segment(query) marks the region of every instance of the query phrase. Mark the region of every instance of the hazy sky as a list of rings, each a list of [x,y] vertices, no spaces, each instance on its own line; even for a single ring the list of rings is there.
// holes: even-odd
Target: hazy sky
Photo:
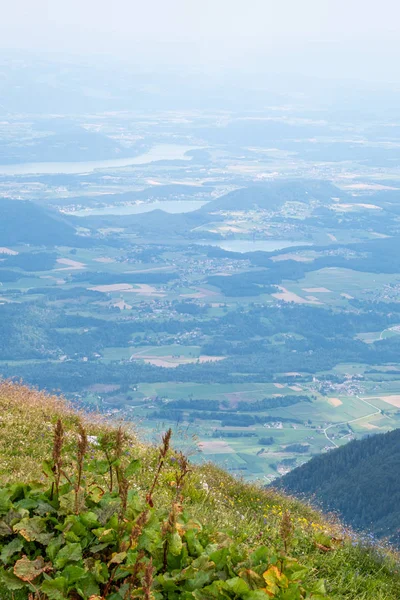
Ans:
[[[222,66],[250,69],[279,70],[348,78],[397,80],[400,55],[400,3],[396,0],[11,0],[0,0],[1,13],[0,26],[0,48],[13,48],[77,54],[83,57],[100,53],[121,57],[135,64],[180,66],[193,64],[199,67],[212,70]]]

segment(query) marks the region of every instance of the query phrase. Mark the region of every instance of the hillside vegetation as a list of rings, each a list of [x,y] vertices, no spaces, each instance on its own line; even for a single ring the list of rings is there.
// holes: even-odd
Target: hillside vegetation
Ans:
[[[314,497],[325,510],[333,510],[339,513],[342,519],[352,527],[372,533],[380,537],[389,538],[393,543],[400,544],[400,482],[398,476],[400,468],[400,428],[385,434],[378,434],[359,441],[353,441],[340,448],[313,458],[311,461],[287,474],[277,483],[278,487],[291,493],[308,498]]]
[[[57,244],[64,245],[72,245],[81,246],[85,239],[76,235],[74,227],[57,211],[43,208],[29,201],[12,200],[5,198],[0,198],[0,237],[2,245],[8,245],[27,244],[53,246]]]
[[[400,594],[397,556],[355,543],[341,528],[300,502],[255,485],[244,484],[210,464],[194,469],[182,455],[170,449],[169,432],[164,436],[159,448],[142,444],[131,430],[112,425],[76,412],[57,397],[46,395],[17,384],[5,382],[0,385],[0,501],[0,597],[5,600],[82,598],[119,600],[123,598],[174,598],[267,600],[271,598],[291,600],[311,598],[395,600]]]

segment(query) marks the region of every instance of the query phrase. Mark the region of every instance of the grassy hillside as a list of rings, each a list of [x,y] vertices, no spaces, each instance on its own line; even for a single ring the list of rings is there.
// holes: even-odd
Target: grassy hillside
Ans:
[[[400,544],[400,482],[398,476],[400,468],[400,428],[385,434],[378,434],[359,441],[353,441],[342,447],[325,454],[314,457],[311,461],[287,474],[278,483],[279,487],[291,493],[315,498],[325,510],[333,510],[339,513],[346,523],[357,529],[370,531],[379,537],[386,537],[396,544]]]
[[[218,599],[241,598],[245,600],[292,599],[310,598],[394,600],[400,598],[400,581],[397,556],[363,546],[345,533],[340,525],[332,522],[302,503],[272,491],[238,481],[210,464],[195,468],[186,466],[181,456],[171,450],[143,445],[130,429],[123,431],[124,447],[116,464],[119,469],[128,461],[128,466],[118,478],[121,497],[125,475],[130,488],[129,502],[134,502],[137,516],[129,538],[132,549],[133,532],[144,514],[155,526],[150,532],[145,529],[138,543],[146,569],[142,579],[142,587],[125,597]],[[54,427],[60,418],[65,432],[63,437],[62,468],[74,484],[73,470],[83,452],[89,462],[82,480],[82,489],[90,489],[92,510],[79,514],[65,509],[65,493],[60,528],[63,532],[57,538],[75,552],[82,527],[76,520],[81,517],[86,525],[97,516],[93,512],[106,511],[89,486],[102,487],[93,480],[101,470],[101,455],[118,432],[117,428],[89,416],[78,414],[57,397],[48,396],[19,385],[6,382],[0,385],[0,486],[36,480],[36,485],[12,487],[14,496],[0,490],[0,523],[10,523],[17,510],[38,510],[38,501],[32,499],[41,485],[48,486],[53,472],[42,461],[54,459]],[[12,548],[1,538],[0,599],[28,599],[28,590],[11,591],[12,586],[20,581],[16,575],[4,574],[15,559],[15,551],[29,553],[32,563],[47,542],[35,533],[29,537],[16,518],[11,524],[20,534],[13,534]],[[75,564],[65,566],[66,554],[63,546],[53,563],[66,574],[52,583],[47,581],[54,575],[50,567],[40,567],[42,559],[36,558],[35,567],[46,580],[46,598],[86,598],[85,592],[75,596],[61,588],[66,577],[76,577],[92,563],[75,556]],[[105,569],[116,563],[113,573],[120,573],[130,551],[111,554]],[[114,529],[102,530],[102,536],[119,535],[131,517],[126,516]],[[92,592],[92,600],[124,598],[110,589],[106,592]],[[12,515],[4,516],[5,497],[14,503]],[[164,569],[158,565],[160,548],[166,548]],[[82,448],[82,426],[88,437],[89,449]],[[20,576],[27,559],[13,568]],[[47,549],[47,557],[56,554],[51,541]],[[46,531],[57,522],[50,514]],[[96,550],[100,556],[108,551],[100,544]],[[26,499],[14,501],[23,489]],[[181,572],[178,559],[188,565]],[[112,501],[112,494],[107,493],[108,502]],[[47,496],[46,507],[53,501]],[[63,483],[64,493],[70,484]]]

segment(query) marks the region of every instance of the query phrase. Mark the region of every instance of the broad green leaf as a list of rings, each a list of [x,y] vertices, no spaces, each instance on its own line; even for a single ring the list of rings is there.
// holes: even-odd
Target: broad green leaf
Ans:
[[[25,498],[13,504],[18,508],[23,508],[27,510],[31,510],[36,509],[38,505],[37,501],[31,498]]]
[[[51,462],[52,461],[46,460],[42,462],[42,470],[43,472],[50,481],[54,481],[55,479],[55,474],[53,471],[53,466]]]
[[[267,564],[271,562],[269,559],[270,559],[270,551],[267,547],[263,546],[254,551],[250,556],[251,563],[253,566],[257,566],[263,564]]]
[[[161,544],[161,536],[160,532],[150,528],[146,528],[141,535],[138,542],[138,550],[143,549],[151,553],[153,553]]]
[[[96,560],[94,564],[90,569],[90,572],[94,575],[95,579],[98,583],[105,583],[109,578],[109,572],[107,567],[104,563],[99,560]]]
[[[110,529],[117,530],[119,526],[118,514],[116,510],[114,513],[109,519],[106,524],[106,528]]]
[[[214,581],[212,584],[201,589],[197,589],[193,592],[193,596],[198,600],[221,600],[226,599],[231,597],[226,590],[229,589],[225,581],[220,580],[218,581]]]
[[[12,495],[12,491],[8,489],[4,488],[6,489],[0,489],[0,514],[6,514],[11,507],[12,506],[11,499]]]
[[[251,591],[244,595],[244,599],[247,600],[269,600],[271,599],[271,595],[266,593],[262,590],[253,590],[255,591]]]
[[[56,577],[58,578],[45,580],[40,587],[40,591],[46,594],[47,598],[50,600],[67,600],[67,580],[63,577]]]
[[[325,583],[323,580],[319,580],[318,582],[314,584],[311,590],[312,595],[313,599],[317,594],[324,596],[325,596],[327,592],[326,591]]]
[[[101,543],[108,543],[113,542],[116,538],[116,533],[115,529],[111,528],[97,528],[99,529],[94,529],[93,528],[92,533],[94,533]]]
[[[175,532],[169,536],[169,551],[170,551],[172,555],[177,556],[181,553],[182,547],[182,540],[179,534],[180,533]]]
[[[94,575],[91,573],[86,573],[86,575],[80,579],[77,584],[76,588],[80,596],[85,600],[89,597],[89,600],[93,600],[93,597],[96,598],[100,592],[99,586],[95,579]]]
[[[44,500],[40,499],[41,500],[38,500],[37,506],[35,510],[35,513],[41,516],[45,516],[49,514],[53,514],[58,512],[57,511],[51,504]]]
[[[306,577],[310,570],[310,568],[299,564],[296,560],[290,559],[292,560],[286,560],[285,565],[285,573],[290,581],[297,581],[301,580]]]
[[[26,556],[24,556],[16,562],[13,569],[14,575],[23,581],[27,582],[31,582],[35,580],[38,576],[46,570],[47,565],[45,565],[43,558],[39,557],[32,561]]]
[[[76,565],[67,565],[63,570],[61,574],[66,580],[69,587],[70,586],[78,581],[87,574],[86,573],[85,569]]]
[[[92,460],[88,466],[88,470],[95,473],[102,475],[106,474],[109,470],[109,464],[107,460]]]
[[[52,538],[54,534],[47,532],[47,526],[45,518],[35,516],[31,518],[27,517],[24,518],[13,526],[13,530],[18,533],[23,537],[29,542],[36,541],[45,545],[49,543]]]
[[[173,592],[179,590],[175,580],[175,577],[172,577],[169,573],[165,573],[165,574],[158,575],[156,579],[161,586],[165,592]]]
[[[23,544],[21,540],[17,538],[15,538],[8,544],[4,546],[1,552],[0,558],[3,563],[7,564],[9,560],[14,554],[18,552],[23,548]]]
[[[57,569],[61,569],[65,566],[70,562],[76,562],[82,560],[82,549],[80,544],[76,543],[68,543],[67,545],[60,549],[55,559],[54,564]]]
[[[282,600],[303,600],[304,597],[298,584],[290,584],[288,589],[281,593],[279,597]]]
[[[228,554],[229,556],[229,549],[227,548],[223,548],[211,553],[209,557],[211,561],[215,563],[217,570],[223,570],[226,565]]]
[[[50,560],[54,561],[54,560],[60,549],[64,544],[64,540],[62,535],[59,535],[51,540],[46,549],[46,553]]]
[[[109,543],[101,543],[93,545],[90,547],[90,551],[94,554],[96,554],[108,546],[111,542]]]
[[[197,533],[199,532],[192,530],[188,530],[190,531],[187,531],[184,537],[187,543],[190,555],[195,556],[199,556],[203,553],[204,549],[200,542],[199,542],[197,538]]]
[[[192,591],[204,588],[205,585],[210,583],[215,576],[215,571],[208,571],[198,570],[195,576],[187,580],[185,585],[185,589]]]
[[[249,587],[245,581],[239,577],[236,577],[229,579],[225,582],[227,586],[235,595],[240,596],[250,591]]]
[[[74,542],[78,543],[81,541],[79,536],[77,535],[72,531],[69,531],[64,534],[64,537],[67,542]]]
[[[125,477],[130,477],[137,473],[140,470],[141,466],[141,461],[138,459],[133,459],[128,465],[125,469]]]
[[[75,534],[81,537],[85,536],[88,532],[86,528],[81,521],[80,516],[76,515],[68,515],[65,519],[63,529],[62,527],[63,532],[70,531],[72,530]]]
[[[100,524],[98,520],[98,516],[94,512],[88,511],[80,514],[79,517],[80,520],[85,527],[89,529],[92,529],[96,527],[99,527]]]
[[[0,520],[0,538],[3,537],[7,537],[12,534],[12,530],[10,526],[4,521]]]
[[[8,591],[13,591],[22,589],[27,585],[22,580],[15,576],[13,572],[4,569],[0,569],[0,581]]]

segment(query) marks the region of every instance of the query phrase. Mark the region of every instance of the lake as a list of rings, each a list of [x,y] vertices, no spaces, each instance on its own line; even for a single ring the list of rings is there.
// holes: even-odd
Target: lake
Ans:
[[[208,242],[206,241],[198,242],[202,245],[217,246],[226,251],[242,253],[260,251],[267,252],[271,252],[294,246],[308,246],[312,244],[300,241],[293,241],[278,239],[270,239],[266,240],[239,240],[217,241],[212,241]]]
[[[158,209],[168,213],[185,213],[194,211],[202,207],[208,201],[198,201],[194,200],[182,201],[160,201],[136,203],[138,204],[108,206],[96,208],[83,209],[69,212],[65,211],[64,212],[73,216],[82,217],[106,215],[128,215],[139,214],[153,211]]]
[[[92,172],[96,170],[118,168],[144,164],[162,160],[190,160],[191,156],[185,156],[186,152],[198,148],[194,146],[172,144],[157,144],[152,149],[145,153],[131,158],[123,158],[98,161],[68,162],[46,162],[26,163],[6,165],[0,165],[0,175],[52,174],[76,174]]]

